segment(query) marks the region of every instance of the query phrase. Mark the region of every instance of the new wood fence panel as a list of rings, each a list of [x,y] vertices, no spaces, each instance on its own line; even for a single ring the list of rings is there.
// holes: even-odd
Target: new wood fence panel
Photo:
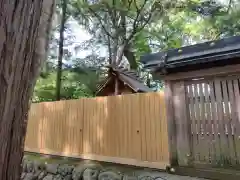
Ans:
[[[165,168],[169,163],[169,158],[166,115],[166,111],[163,93],[146,93],[144,94],[137,94],[118,96],[91,98],[85,98],[77,100],[73,100],[54,102],[46,102],[32,105],[29,116],[25,148],[27,151],[75,157],[114,162],[141,166],[159,168]]]
[[[41,134],[42,128],[42,122],[41,124],[42,119],[41,118],[43,115],[42,107],[39,106],[39,104],[32,104],[29,115],[29,119],[33,119],[30,121],[28,121],[27,132],[25,141],[26,146],[25,147],[26,149],[30,149],[34,151],[38,151],[42,146],[42,138]]]
[[[156,130],[156,141],[159,141],[159,144],[156,144],[157,148],[157,152],[156,150],[157,156],[157,161],[169,161],[169,149],[167,148],[168,144],[168,139],[167,135],[168,133],[167,129],[166,114],[165,98],[163,93],[157,93],[153,95],[153,97],[155,100],[155,107],[154,116],[156,120],[156,126],[155,124]],[[158,119],[158,118],[160,114],[160,119]],[[160,141],[158,140],[161,139]],[[163,152],[161,153],[158,152]]]
[[[67,135],[67,140],[69,148],[69,154],[77,155],[78,153],[82,153],[83,151],[83,119],[84,115],[83,110],[83,101],[72,100],[71,102],[69,101],[67,108],[66,106],[67,112],[65,113],[69,116],[67,116],[68,123],[66,127],[67,131],[66,137]]]
[[[135,101],[132,101],[132,111],[135,112],[139,112],[137,113],[131,113],[131,121],[133,125],[133,129],[131,134],[133,138],[132,140],[133,146],[132,150],[132,154],[135,160],[136,159],[141,159],[141,152],[142,154],[141,145],[141,141],[140,128],[141,130],[140,123],[140,114],[139,110],[140,110],[139,97],[139,95],[134,95],[130,97],[132,98],[130,99],[135,99]]]

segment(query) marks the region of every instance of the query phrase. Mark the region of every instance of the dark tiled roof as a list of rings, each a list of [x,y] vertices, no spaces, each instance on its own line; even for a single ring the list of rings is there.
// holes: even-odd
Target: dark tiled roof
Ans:
[[[141,78],[139,77],[135,71],[129,70],[123,67],[115,67],[111,66],[109,67],[111,74],[112,75],[107,77],[98,85],[97,86],[97,93],[101,91],[111,80],[113,76],[117,76],[119,79],[120,80],[132,89],[133,91],[138,92],[149,92],[153,91],[153,90],[149,88],[149,87],[145,85]]]
[[[211,62],[217,62],[217,61],[240,57],[240,36],[235,36],[233,37],[227,38],[215,41],[212,41],[185,47],[180,48],[176,49],[172,49],[167,51],[156,53],[151,54],[141,57],[141,61],[144,65],[145,68],[154,70],[158,70],[162,68],[174,68],[196,64],[200,64],[202,65]],[[198,67],[201,68],[201,66]]]

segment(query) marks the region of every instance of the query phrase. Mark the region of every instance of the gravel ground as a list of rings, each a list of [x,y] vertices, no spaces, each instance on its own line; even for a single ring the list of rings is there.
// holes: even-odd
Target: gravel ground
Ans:
[[[145,177],[147,176],[152,177],[148,179],[161,180],[208,180],[206,179],[193,177],[183,176],[174,175],[163,172],[147,172],[143,170],[139,172],[139,179],[143,179],[140,177]]]

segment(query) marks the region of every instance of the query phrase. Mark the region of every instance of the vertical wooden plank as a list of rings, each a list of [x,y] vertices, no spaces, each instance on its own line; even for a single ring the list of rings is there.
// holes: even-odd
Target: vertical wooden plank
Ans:
[[[59,115],[58,118],[60,122],[60,132],[57,137],[59,142],[58,145],[58,147],[56,151],[58,153],[62,153],[60,152],[66,153],[65,150],[65,124],[66,114],[64,113],[63,109],[65,109],[65,101],[58,101],[56,105],[55,103],[55,108],[61,107],[57,110],[61,110],[60,109],[63,111],[61,111],[57,114]],[[52,120],[51,121],[51,126],[54,127],[55,123],[55,121],[56,119]],[[50,111],[48,117],[48,118],[51,117]],[[52,148],[50,149],[54,150],[55,149],[51,146]],[[55,136],[51,136],[49,137],[54,137]],[[53,110],[52,114],[54,112]],[[50,139],[54,140],[52,138]],[[49,133],[51,133],[50,131]],[[51,144],[50,142],[49,144]]]
[[[56,103],[51,102],[49,103],[50,107],[52,104],[53,106],[52,112],[49,111],[47,116],[48,122],[47,121],[48,127],[48,137],[50,134],[51,140],[52,141],[53,139],[51,138],[55,136],[53,135],[54,131],[52,132],[49,131],[49,127],[54,127],[56,119],[57,120],[58,120],[60,125],[60,127],[58,133],[55,137],[57,137],[56,141],[57,140],[58,142],[56,150],[54,146],[52,146],[52,143],[48,143],[51,150],[55,151],[55,152],[59,153],[63,151],[64,151],[64,147],[63,142],[64,142],[63,135],[63,129],[64,125],[63,125],[65,117],[65,114],[63,110],[64,109],[64,105],[63,101],[59,101]],[[54,111],[57,111],[58,117],[57,119],[53,118],[52,115]]]
[[[97,124],[96,124],[98,119],[96,104],[98,100],[98,98],[93,98],[95,99],[90,99],[91,101],[91,119],[89,119],[90,123],[91,139],[91,154],[97,154],[97,149],[98,151],[97,145],[98,147],[97,132]]]
[[[121,95],[119,96],[118,97],[118,101],[116,105],[116,107],[118,107],[120,108],[116,109],[117,113],[117,118],[119,125],[118,123],[119,128],[118,129],[119,133],[120,133],[118,142],[120,142],[119,151],[120,157],[124,157],[123,158],[127,156],[127,151],[126,138],[127,140],[126,132],[127,128],[126,130],[127,123],[126,125],[127,118],[126,109],[127,108],[125,103],[125,96]]]
[[[219,163],[219,165],[223,165],[227,162],[226,160],[227,152],[226,148],[228,145],[227,141],[225,125],[224,118],[224,114],[222,93],[221,91],[222,89],[220,80],[216,78],[214,81],[215,83],[216,98],[217,104],[217,110],[218,120],[220,128],[219,134],[221,149],[221,155]]]
[[[101,129],[100,125],[101,117],[101,113],[102,99],[103,98],[99,97],[98,97],[96,102],[95,100],[95,107],[96,115],[95,113],[96,119],[96,132],[97,148],[96,153],[97,155],[101,155],[101,154],[100,151],[101,153],[100,142],[101,140],[100,135],[101,137],[100,133]]]
[[[105,96],[103,99],[103,102],[104,100],[103,105],[104,114],[102,121],[102,134],[103,132],[102,139],[102,143],[103,153],[101,153],[105,156],[107,156],[108,142],[108,124],[109,112],[110,114],[108,107],[108,100]]]
[[[122,102],[122,96],[118,96],[118,101],[116,103],[116,109],[117,111],[116,120],[118,124],[118,145],[119,143],[118,149],[119,149],[118,151],[119,157],[123,157],[124,156],[123,151],[123,133],[124,129],[123,124],[123,114],[124,114]]]
[[[165,101],[167,113],[166,115],[168,127],[168,135],[169,153],[169,159],[171,166],[175,166],[178,165],[177,148],[177,139],[176,124],[176,120],[174,114],[174,108],[175,110],[173,99],[173,91],[172,82],[170,81],[165,81]]]
[[[131,141],[133,137],[131,135],[132,128],[131,123],[131,98],[130,100],[131,96],[132,95],[123,95],[126,97],[125,101],[126,99],[125,103],[127,107],[127,112],[126,110],[127,119],[126,117],[127,123],[127,157],[130,158],[131,158],[131,147],[132,149],[131,145],[132,147]]]
[[[94,98],[92,102],[92,108],[93,112],[92,110],[93,116],[92,114],[93,118],[90,120],[92,121],[91,130],[93,133],[93,141],[92,139],[93,144],[92,153],[97,155],[99,151],[99,146],[98,133],[97,135],[98,131],[98,127],[99,115],[98,113],[99,99],[98,97],[96,98]]]
[[[157,119],[155,119],[155,107],[157,104],[159,100],[158,99],[157,94],[153,93],[149,93],[149,102],[151,103],[150,106],[151,106],[150,109],[150,113],[149,111],[150,115],[149,115],[151,118],[151,129],[152,133],[151,138],[152,154],[151,152],[152,156],[152,162],[157,161],[157,145],[156,141],[157,143],[156,132],[157,128],[156,125],[157,127],[156,121],[157,123]]]
[[[163,130],[161,134],[162,140],[162,148],[164,152],[164,154],[162,158],[162,160],[168,164],[169,164],[170,160],[169,162],[169,147],[165,145],[169,144],[168,139],[168,134],[167,117],[167,111],[165,101],[165,97],[163,92],[159,93],[161,94],[161,102],[160,100],[161,104],[158,106],[160,106],[162,111],[161,112],[160,120],[158,122],[160,121],[161,126]]]
[[[65,135],[65,139],[64,152],[66,155],[71,155],[71,143],[70,143],[71,141],[69,135],[70,137],[70,132],[72,129],[72,121],[71,123],[72,119],[71,116],[72,112],[70,115],[69,111],[70,113],[70,108],[72,100],[69,100],[65,101],[64,112],[65,110],[65,117],[63,122],[65,123],[63,123],[65,126],[64,131]]]
[[[121,120],[117,118],[121,117],[119,113],[120,113],[119,108],[119,101],[121,100],[120,97],[122,96],[119,96],[121,95],[117,96],[117,98],[115,102],[115,112],[116,110],[115,117],[115,122],[116,120],[115,124],[116,138],[116,143],[115,141],[117,153],[116,156],[119,157],[120,157],[120,149],[121,145],[120,143],[121,131],[120,126]]]
[[[106,97],[107,99],[107,107],[106,107],[108,110],[108,116],[106,122],[106,127],[107,135],[106,133],[107,138],[106,136],[107,141],[106,152],[106,156],[111,156],[112,154],[112,144],[111,146],[112,140],[111,134],[112,118],[112,113],[115,113],[113,112],[112,111],[112,97]]]
[[[89,140],[88,145],[89,143],[88,149],[88,153],[90,154],[94,154],[94,148],[95,144],[94,139],[94,134],[93,127],[92,129],[94,122],[93,124],[94,118],[94,114],[93,99],[90,99],[89,97],[88,102],[88,123],[89,127],[88,125],[89,136]]]
[[[194,96],[193,92],[194,86],[191,81],[191,84],[187,87],[189,87],[189,94],[188,92],[189,97],[189,101],[188,105],[189,103],[190,116],[191,120],[192,140],[192,156],[193,160],[198,159],[198,142],[197,135],[198,137],[197,132],[198,132],[196,124],[197,124],[196,117],[196,110],[195,112],[196,107],[194,106],[196,106],[194,98]]]
[[[185,86],[183,81],[179,81],[174,83],[173,88],[174,95],[173,96],[174,110],[175,118],[177,126],[177,145],[178,161],[179,165],[185,166],[190,165],[190,157],[192,153],[191,154],[191,149],[190,145],[191,139],[190,131],[191,127],[188,115],[187,108],[186,95]]]
[[[43,114],[42,121],[42,129],[43,127],[42,136],[42,147],[41,151],[42,150],[41,152],[45,153],[43,152],[47,147],[47,143],[46,138],[47,132],[46,134],[47,128],[47,126],[46,121],[47,123],[46,116],[47,116],[46,111],[46,107],[45,107],[47,103],[46,102],[42,103],[43,108],[42,110]],[[57,144],[57,141],[56,142]]]
[[[158,140],[157,136],[157,132],[160,128],[161,131],[161,125],[159,129],[158,125],[159,127],[158,123],[160,119],[160,113],[158,118],[154,115],[156,114],[155,107],[156,106],[160,103],[161,99],[161,97],[159,97],[159,93],[152,93],[150,94],[149,95],[151,104],[150,109],[151,109],[150,114],[151,119],[152,123],[151,122],[152,136],[152,141],[151,141],[153,149],[152,154],[153,161],[157,161],[158,155],[157,157],[158,149],[158,142],[162,143],[162,141],[160,137]]]
[[[200,127],[201,129],[199,138],[201,139],[200,141],[201,143],[202,153],[201,157],[204,162],[207,162],[208,160],[208,151],[209,151],[208,149],[209,147],[207,143],[208,142],[206,132],[206,125],[205,108],[205,104],[204,100],[205,100],[203,92],[203,88],[205,91],[205,84],[201,82],[199,84],[199,88],[200,104],[200,119],[201,125]]]
[[[56,145],[57,146],[52,146],[55,144],[49,143],[49,140],[53,141],[52,140],[51,138],[44,140],[47,142],[46,144],[49,150],[55,151],[55,152],[59,153],[59,151],[61,148],[62,144],[60,140],[61,139],[62,129],[62,119],[61,121],[62,115],[60,111],[59,113],[59,109],[62,109],[62,104],[58,102],[57,103],[59,104],[54,103],[54,104],[51,102],[49,102],[45,104],[45,109],[44,107],[45,115],[45,123],[47,127],[48,127],[46,131],[45,131],[47,135],[46,136],[47,139],[47,136],[52,137],[57,137],[56,141],[55,139]],[[56,131],[53,131],[49,132],[49,127],[53,127],[54,126],[54,122],[56,119],[59,123],[59,125],[57,129],[56,127]],[[51,111],[51,108],[53,112],[55,109],[58,113],[54,115],[54,113],[53,113],[54,117],[50,115]]]
[[[97,97],[98,98],[91,99],[92,115],[91,120],[90,118],[91,124],[91,128],[90,126],[92,134],[92,138],[91,142],[92,140],[91,154],[97,154],[98,152],[98,146],[97,131],[97,125],[98,117],[99,119],[97,112],[98,114],[97,109],[97,102],[99,98]]]
[[[211,109],[210,92],[210,87],[209,82],[211,81],[207,80],[205,86],[205,94],[206,110],[206,135],[208,140],[209,152],[208,163],[212,164],[211,163],[213,162],[215,155],[214,156],[215,152],[213,145],[213,133],[212,128],[213,128],[212,126],[213,122],[211,115]]]
[[[43,152],[43,150],[45,147],[45,130],[46,132],[45,125],[45,118],[44,114],[45,110],[44,111],[45,107],[44,109],[44,103],[40,103],[42,104],[42,115],[41,122],[42,126],[41,139],[41,152]]]
[[[83,154],[87,154],[88,153],[89,145],[89,120],[88,122],[89,110],[88,112],[89,107],[88,102],[90,102],[86,99],[84,102],[84,113],[85,111],[83,121],[84,121],[83,126]]]
[[[149,123],[149,127],[148,132],[150,136],[149,137],[149,152],[150,156],[149,157],[151,161],[152,162],[156,161],[156,155],[155,151],[156,153],[155,146],[155,134],[154,121],[153,117],[154,111],[153,111],[155,104],[155,100],[157,99],[151,99],[151,97],[152,93],[148,93],[150,94],[146,94],[147,100],[148,100],[148,104],[145,104],[149,107],[148,112],[146,116],[148,116],[148,119],[146,123]]]
[[[72,134],[75,130],[74,127],[76,113],[75,115],[75,108],[76,110],[75,106],[74,108],[75,102],[74,100],[69,100],[69,104],[67,113],[68,115],[67,119],[67,123],[69,127],[68,129],[67,140],[68,143],[70,148],[69,149],[69,154],[72,155],[74,154],[74,144],[71,142],[74,142],[74,136],[73,138]]]
[[[228,80],[227,83],[228,90],[229,94],[229,98],[231,113],[230,112],[231,126],[231,134],[233,146],[234,156],[233,163],[235,164],[239,163],[237,161],[238,158],[236,149],[235,140],[236,136],[235,138],[235,129],[238,119],[237,121],[236,111],[235,100],[233,86],[233,80]]]
[[[234,110],[234,114],[236,115],[235,124],[234,140],[235,140],[234,142],[236,150],[237,156],[237,162],[239,166],[240,162],[240,139],[239,141],[240,137],[240,91],[239,87],[240,89],[240,84],[239,79],[235,79],[233,82],[235,99]]]
[[[114,102],[113,106],[114,110],[113,112],[116,112],[113,115],[113,129],[115,136],[113,144],[115,148],[114,151],[114,156],[117,157],[118,157],[119,146],[118,141],[118,136],[119,132],[118,134],[119,129],[118,128],[118,123],[120,123],[115,120],[117,120],[117,116],[119,116],[117,107],[117,103],[119,96],[115,96],[114,99],[113,103]]]
[[[225,108],[224,113],[224,120],[226,125],[225,127],[227,132],[226,133],[228,145],[227,152],[227,158],[228,162],[227,163],[231,165],[235,164],[235,156],[233,144],[232,130],[231,125],[232,121],[230,115],[229,103],[229,99],[228,95],[229,93],[227,87],[227,81],[225,80],[223,80],[222,83],[223,96],[224,108]]]
[[[62,147],[61,139],[62,131],[62,114],[61,110],[63,109],[61,101],[56,103],[50,102],[46,103],[45,109],[45,115],[46,113],[45,119],[47,127],[48,127],[46,133],[47,135],[46,138],[47,138],[48,135],[50,138],[45,140],[47,141],[47,145],[49,149],[58,153]],[[57,120],[59,123],[59,124],[58,128],[54,128],[54,130],[50,132],[49,131],[49,127],[54,127],[54,125]],[[52,143],[52,138],[53,137],[57,137],[55,140],[56,144]],[[57,113],[52,113],[54,112],[59,112]],[[51,142],[51,143],[49,142],[50,140]]]
[[[160,162],[170,163],[169,162],[169,147],[165,145],[170,143],[168,141],[168,136],[167,117],[166,115],[167,111],[165,103],[165,99],[164,94],[165,93],[161,92],[159,94],[158,109],[160,110],[155,112],[159,112],[160,112],[160,118],[157,119],[157,121],[159,125],[161,130],[160,132],[160,136],[157,138],[161,140],[161,151],[160,151],[162,156]],[[157,113],[158,117],[159,117],[158,113]]]
[[[126,113],[128,109],[128,106],[125,104],[126,100],[126,96],[123,95],[122,98],[123,114],[123,119],[122,117],[123,124],[122,122],[123,128],[123,145],[122,143],[123,147],[123,157],[127,157],[128,149],[127,144],[128,138],[128,134],[127,119],[127,113]]]
[[[47,152],[47,148],[49,150],[51,150],[51,145],[53,144],[48,142],[52,140],[52,139],[47,137],[53,137],[55,135],[59,135],[61,131],[60,132],[61,128],[61,120],[59,118],[59,114],[55,114],[55,119],[57,119],[59,122],[59,126],[56,130],[56,132],[58,133],[54,134],[54,131],[49,132],[49,127],[52,126],[52,121],[53,123],[54,119],[51,118],[51,119],[48,118],[49,114],[49,112],[51,109],[50,104],[52,103],[46,102],[48,103],[43,103],[45,104],[44,109],[44,141],[43,139],[44,143],[44,151]],[[56,145],[55,150],[58,151],[60,141],[56,140]]]
[[[201,161],[202,157],[201,159],[202,151],[202,142],[200,137],[201,131],[201,127],[200,114],[199,95],[198,85],[197,83],[193,83],[194,89],[194,101],[195,107],[194,105],[195,109],[195,121],[196,125],[195,123],[196,129],[196,144],[197,154],[196,159],[197,161]]]
[[[117,129],[116,124],[117,126],[116,117],[116,111],[117,113],[116,106],[116,98],[118,98],[118,96],[113,96],[112,99],[113,97],[112,106],[112,112],[115,112],[113,113],[112,114],[112,119],[111,123],[112,121],[111,135],[115,134],[112,139],[113,152],[112,156],[115,157],[117,156],[117,150],[118,152],[117,147]]]
[[[67,142],[68,140],[70,147],[70,154],[73,155],[74,155],[74,151],[75,147],[73,146],[75,146],[73,142],[74,142],[74,137],[73,133],[75,132],[75,128],[74,124],[77,122],[75,122],[76,116],[76,109],[75,104],[76,106],[76,100],[71,100],[71,102],[69,106],[68,112],[69,120],[70,118],[69,126],[70,126],[68,134],[68,138]],[[73,108],[73,112],[72,110]]]
[[[151,147],[149,147],[150,145],[150,140],[151,134],[149,132],[150,128],[150,124],[148,120],[149,108],[150,110],[149,105],[149,99],[146,95],[145,93],[143,97],[144,106],[143,115],[143,119],[145,126],[145,136],[146,140],[145,144],[146,142],[145,146],[146,144],[145,150],[146,148],[146,159],[147,161],[151,161]]]
[[[84,120],[84,107],[85,103],[84,105],[85,100],[84,99],[80,99],[82,100],[76,101],[76,117],[75,122],[76,126],[75,131],[77,132],[73,134],[74,138],[74,141],[76,142],[75,149],[76,147],[76,152],[78,155],[82,155],[84,151],[83,150],[83,130],[84,124],[83,126]]]
[[[87,145],[87,149],[86,154],[91,154],[92,152],[92,129],[91,131],[92,119],[91,121],[92,117],[92,104],[91,99],[88,99],[87,104],[87,109],[85,109],[87,112],[86,123],[87,121],[87,129],[86,129],[88,133],[88,138],[86,139]]]
[[[44,139],[44,128],[43,130],[44,126],[44,107],[42,103],[41,108],[41,114],[42,112],[41,121],[41,141],[40,152],[42,152],[42,149],[44,148],[44,144],[43,146],[44,142],[43,143]]]
[[[130,106],[132,107],[131,114],[132,129],[131,136],[133,137],[132,140],[132,146],[131,144],[132,150],[132,155],[134,158],[135,159],[141,159],[141,145],[140,132],[141,134],[140,127],[140,112],[139,99],[139,95],[137,94],[135,94],[131,96],[132,105]]]
[[[74,115],[75,117],[75,110],[74,105],[75,101],[73,100],[69,100],[69,104],[67,114],[68,114],[67,117],[67,125],[69,128],[68,127],[67,141],[69,145],[69,154],[72,155],[73,155],[74,149],[74,144],[72,142],[74,141],[74,137],[73,139],[72,134],[75,130],[74,127],[75,119]]]
[[[108,98],[108,107],[107,107],[109,112],[108,123],[107,122],[108,132],[108,149],[107,153],[108,151],[107,155],[110,156],[112,156],[114,153],[113,143],[112,145],[113,141],[114,138],[112,136],[112,131],[113,121],[112,123],[113,119],[113,113],[116,113],[112,111],[114,110],[113,107],[113,96],[109,97]]]
[[[135,100],[133,95],[126,95],[128,96],[129,110],[129,121],[128,121],[130,129],[129,127],[129,150],[128,148],[129,152],[129,156],[130,158],[134,158],[135,157],[134,152],[134,142],[136,137],[134,133],[135,128],[134,127],[134,121],[132,117],[132,113],[135,112],[137,112],[136,107],[134,105],[134,100]]]
[[[134,157],[133,152],[134,148],[133,150],[134,147],[133,146],[134,141],[133,128],[133,120],[131,115],[133,110],[134,111],[136,112],[135,107],[133,107],[133,105],[132,100],[133,102],[132,95],[130,94],[125,96],[129,97],[128,98],[127,97],[129,106],[128,117],[128,123],[129,127],[128,132],[129,137],[128,146],[128,156],[129,158],[133,158]]]
[[[142,112],[144,112],[144,119],[146,131],[146,142],[147,148],[146,146],[147,157],[147,161],[151,161],[152,159],[151,155],[152,151],[151,140],[151,120],[149,119],[150,109],[150,104],[148,95],[144,94],[144,104],[145,108],[143,109],[146,109]]]
[[[70,155],[70,142],[67,141],[67,135],[69,131],[68,121],[69,123],[68,117],[68,113],[67,114],[65,110],[64,115],[64,116],[62,120],[63,127],[61,128],[63,128],[62,131],[63,143],[64,141],[62,148],[63,150],[59,152],[63,152],[62,151],[67,155]],[[68,112],[69,107],[69,101],[62,101],[63,103],[63,108],[67,110]]]
[[[162,103],[164,103],[164,99],[161,98],[161,93],[157,93],[156,95],[151,97],[152,101],[154,99],[156,100],[156,104],[155,102],[153,107],[152,107],[154,111],[154,115],[153,117],[154,119],[155,133],[156,131],[155,136],[156,154],[156,161],[160,162],[161,161],[162,161],[164,155],[163,153],[162,144],[164,143],[163,140],[164,138],[162,134],[162,124],[161,124],[163,119],[162,118],[162,112],[164,111],[161,106],[162,106]]]
[[[142,154],[141,156],[141,160],[146,161],[147,159],[147,146],[146,131],[146,125],[145,116],[144,112],[146,111],[145,106],[145,100],[144,96],[139,96],[140,100],[140,105],[141,111],[140,111],[141,127],[141,146],[142,144],[141,149]]]
[[[36,144],[34,148],[35,149],[39,151],[40,151],[41,147],[41,142],[42,126],[41,120],[42,116],[42,106],[40,105],[33,107],[34,112],[32,113],[35,113],[31,116],[30,121],[34,122],[35,119],[36,123],[36,129],[33,129],[33,132],[38,134],[34,136],[32,136],[32,134],[29,135],[36,138],[36,140],[34,141]],[[29,129],[29,127],[27,127],[27,132]],[[31,129],[31,126],[30,127]]]
[[[104,100],[102,96],[101,98],[99,98],[98,110],[99,110],[98,128],[98,132],[99,146],[99,154],[102,155],[103,153],[103,134],[104,136],[103,129],[103,125],[104,109]]]
[[[215,94],[215,89],[214,82],[212,79],[210,82],[210,91],[211,107],[211,111],[212,129],[212,135],[213,141],[212,139],[214,154],[215,154],[214,159],[214,164],[217,165],[218,161],[220,158],[220,143],[218,134],[219,130],[218,120],[217,113],[217,108]]]

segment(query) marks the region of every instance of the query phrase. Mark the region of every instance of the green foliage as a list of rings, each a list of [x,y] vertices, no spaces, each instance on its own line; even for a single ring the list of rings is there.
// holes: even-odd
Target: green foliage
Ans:
[[[175,0],[171,1],[167,0],[89,0],[69,0],[68,8],[67,12],[68,18],[65,31],[64,50],[64,58],[65,62],[69,62],[71,66],[64,65],[63,69],[63,84],[61,88],[61,95],[63,99],[68,99],[94,96],[96,85],[102,77],[103,67],[110,63],[109,59],[113,58],[113,54],[119,53],[122,45],[125,45],[124,49],[127,53],[124,54],[129,63],[137,63],[140,74],[150,87],[156,90],[163,88],[163,82],[154,80],[148,72],[143,72],[139,64],[139,60],[141,55],[148,53],[161,51],[173,48],[177,48],[197,43],[236,35],[240,35],[240,3],[236,0],[231,0],[229,4],[224,5],[211,0],[207,1],[197,0]],[[59,26],[57,22],[49,50],[49,56],[48,60],[43,67],[41,75],[35,88],[33,101],[50,101],[55,100],[56,76],[56,61],[58,52],[57,47],[59,42],[58,37]],[[73,52],[69,50],[69,46],[72,46],[76,40],[71,31],[70,25],[69,21],[77,21],[92,37],[91,39],[75,46],[75,51],[87,50],[91,50],[93,54],[81,59],[73,57]],[[99,57],[99,53],[103,48],[108,50],[107,57]],[[56,14],[61,14],[61,8],[59,3]]]
[[[69,70],[64,70],[63,73],[62,80],[61,95],[61,99],[77,99],[83,97],[93,97],[95,94],[96,88],[96,84],[100,78],[100,74],[94,71],[90,70],[84,70],[84,72],[80,72],[75,70],[76,69],[71,69]],[[55,90],[56,88],[56,71],[52,71],[47,77],[40,77],[37,81],[34,92],[33,98],[33,102],[49,101],[53,101],[56,100]]]

